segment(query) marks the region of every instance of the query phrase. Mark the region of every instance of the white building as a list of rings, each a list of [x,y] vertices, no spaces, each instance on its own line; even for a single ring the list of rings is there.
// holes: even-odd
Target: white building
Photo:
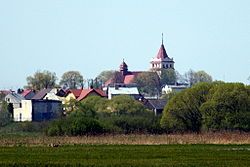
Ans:
[[[179,92],[183,90],[188,88],[188,85],[165,85],[162,89],[162,93],[165,94],[167,94],[173,92]]]
[[[119,95],[128,95],[134,97],[135,99],[139,99],[141,96],[139,92],[137,87],[136,86],[122,85],[118,85],[118,84],[114,86],[110,86],[107,88],[108,90],[107,89],[108,93],[108,99],[112,99],[112,97]]]

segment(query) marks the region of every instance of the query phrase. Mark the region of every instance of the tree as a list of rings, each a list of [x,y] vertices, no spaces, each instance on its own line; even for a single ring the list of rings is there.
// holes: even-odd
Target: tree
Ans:
[[[4,93],[0,93],[0,101],[4,101],[4,99],[6,95]]]
[[[8,106],[7,102],[3,101],[1,101],[0,104],[0,127],[2,127],[6,125],[11,122],[11,115],[8,110]]]
[[[161,92],[161,88],[160,79],[157,73],[155,72],[146,72],[138,74],[134,81],[137,85],[140,92],[151,96],[155,96],[155,95],[159,96]]]
[[[174,69],[170,68],[166,69],[162,69],[161,72],[161,85],[164,86],[167,84],[170,85],[175,84],[177,80],[177,75]]]
[[[250,89],[243,84],[239,83],[224,83],[213,87],[210,91],[207,97],[208,97],[207,101],[200,107],[201,112],[203,116],[203,127],[207,130],[239,130],[250,131],[250,112],[249,107],[250,109]]]
[[[28,76],[26,80],[27,80],[27,86],[24,87],[35,90],[40,90],[46,88],[54,88],[52,87],[56,86],[56,82],[57,78],[55,73],[53,72],[48,71],[44,70],[45,71],[40,72],[42,71],[38,71],[32,76]]]
[[[161,126],[165,129],[169,131],[190,131],[199,132],[202,124],[202,117],[199,107],[206,101],[206,97],[208,93],[212,86],[212,84],[208,83],[201,83],[196,85],[177,94],[172,98],[164,109],[163,115],[161,121]]]
[[[108,101],[109,103],[108,99],[98,96],[90,96],[85,99],[83,99],[81,103],[82,103],[97,112],[103,112],[107,111],[108,105]]]
[[[186,82],[188,82],[190,86],[191,86],[197,83],[202,82],[212,82],[212,77],[204,71],[200,70],[202,71],[198,71],[196,72],[191,69],[186,73],[185,72],[185,76]]]
[[[131,97],[127,95],[121,95],[113,97],[108,105],[108,107],[110,110],[110,111],[119,115],[124,114],[141,114],[145,113],[146,109],[142,104]]]
[[[76,89],[83,86],[83,81],[84,81],[83,77],[80,73],[79,71],[67,71],[69,72],[65,72],[62,76],[60,83],[60,85],[64,86],[71,89]]]
[[[103,82],[104,83],[110,79],[114,77],[116,71],[112,70],[104,70],[106,71],[102,71],[97,77],[97,79]]]

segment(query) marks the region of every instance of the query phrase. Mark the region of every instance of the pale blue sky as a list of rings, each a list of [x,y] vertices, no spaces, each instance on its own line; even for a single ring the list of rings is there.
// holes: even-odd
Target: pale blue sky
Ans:
[[[77,70],[81,72],[85,79],[94,77],[104,70],[118,69],[123,57],[131,70],[148,70],[151,58],[155,56],[161,44],[161,33],[164,32],[164,42],[169,56],[174,58],[176,71],[183,73],[190,69],[197,70],[203,70],[212,75],[214,79],[227,81],[248,83],[247,79],[250,74],[250,0],[148,0],[91,0],[87,1],[79,0],[0,0],[0,58],[1,62],[0,69],[0,88],[5,89],[23,87],[26,83],[26,77],[33,74],[38,70],[48,70],[56,73],[59,79],[63,72],[70,70]]]

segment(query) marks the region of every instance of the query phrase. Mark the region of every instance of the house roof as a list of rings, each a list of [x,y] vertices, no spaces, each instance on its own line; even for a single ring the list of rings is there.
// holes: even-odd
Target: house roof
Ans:
[[[53,89],[49,88],[46,88],[48,89],[43,89],[36,93],[36,94],[32,99],[36,100],[43,99],[46,95],[48,93]]]
[[[165,99],[148,99],[148,101],[152,106],[153,108],[158,109],[164,109],[165,105],[167,104],[167,100]]]
[[[5,100],[7,98],[11,98],[11,102],[14,103],[19,103],[22,101],[20,100],[25,100],[25,98],[18,94],[14,92],[9,93],[7,96],[6,94]]]
[[[58,91],[57,91],[56,95],[62,97],[63,97],[67,94],[67,90],[61,89]]]
[[[21,94],[24,98],[26,96],[31,92],[33,91],[29,89],[28,89],[24,90]]]
[[[81,93],[79,97],[76,99],[79,101],[87,97],[90,93],[94,92],[102,97],[106,97],[106,95],[102,90],[98,89],[82,89]]]
[[[110,94],[114,94],[118,95],[120,94],[133,95],[138,94],[139,96],[139,92],[137,88],[138,87],[116,87],[118,88],[114,87],[109,87],[108,93]]]
[[[66,96],[70,93],[71,93],[75,96],[76,100],[80,95],[82,91],[82,89],[71,89],[67,90]]]

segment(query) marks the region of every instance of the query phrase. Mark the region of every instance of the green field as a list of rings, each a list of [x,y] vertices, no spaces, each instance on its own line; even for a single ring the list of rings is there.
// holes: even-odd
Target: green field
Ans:
[[[55,147],[39,146],[27,147],[23,146],[5,147],[0,147],[0,166],[230,166],[234,167],[243,166],[250,166],[250,145],[65,145],[63,146]]]

